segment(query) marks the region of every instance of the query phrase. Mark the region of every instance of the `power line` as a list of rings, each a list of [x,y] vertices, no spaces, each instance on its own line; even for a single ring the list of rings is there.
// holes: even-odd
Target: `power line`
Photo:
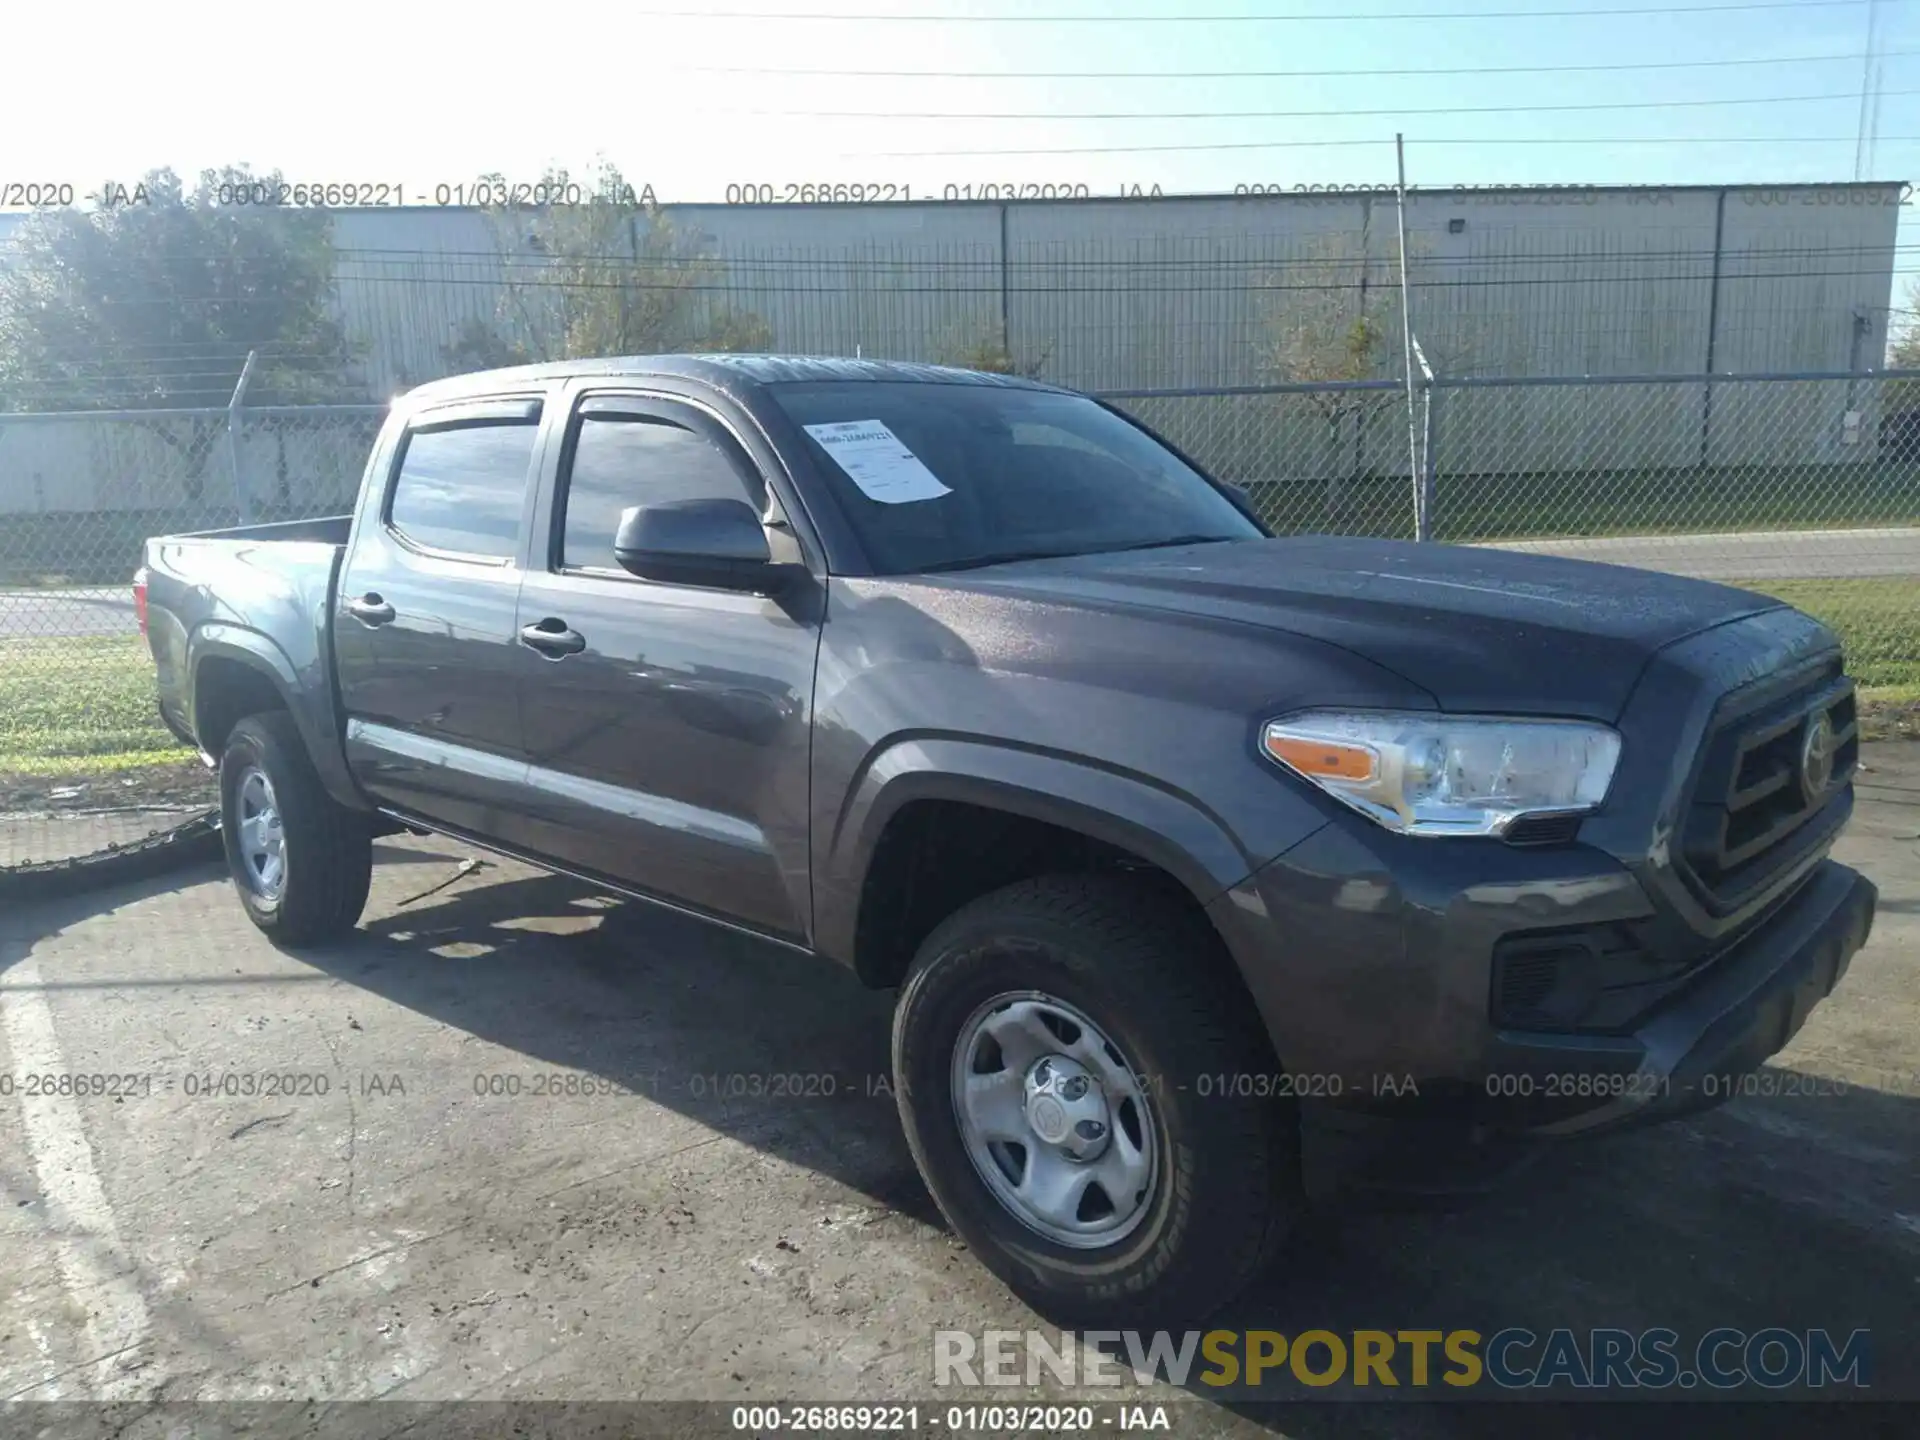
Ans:
[[[1706,5],[1508,10],[1342,13],[1114,15],[1110,14],[987,14],[948,12],[922,13],[876,12],[856,13],[665,9],[640,12],[643,18],[875,23],[897,22],[930,23],[1079,24],[1315,23],[1322,22],[1515,19],[1567,17],[1608,17],[1656,14],[1672,16],[1754,10],[1837,8],[1865,4],[1868,0],[1737,0]]]
[[[1392,144],[1390,139],[1376,137],[1364,139],[1330,139],[1125,146],[1109,146],[910,151],[870,151],[845,153],[839,158],[862,159],[932,159],[1230,151],[1305,148],[1381,147]],[[1628,136],[1561,138],[1500,136],[1488,137],[1416,137],[1413,143],[1426,147],[1452,145],[1491,146],[1680,144],[1685,145],[1745,144],[1853,144],[1855,136],[1748,136],[1716,137],[1688,136]],[[1920,141],[1920,136],[1879,137],[1898,144]]]
[[[763,117],[882,120],[1104,121],[1233,120],[1299,118],[1332,119],[1360,117],[1546,112],[1575,112],[1707,107],[1737,105],[1777,105],[1857,99],[1855,93],[1828,93],[1812,95],[1776,96],[1530,105],[1525,104],[1330,110],[1195,112],[980,112],[844,111],[773,109],[733,110],[730,114]],[[1920,90],[1898,90],[1884,93],[1896,95],[1920,94]]]
[[[1852,63],[1863,59],[1859,52],[1807,56],[1530,66],[1489,66],[1296,70],[1154,71],[869,70],[818,68],[676,65],[671,68],[676,73],[848,78],[1177,80],[1196,79],[1354,78],[1607,72],[1738,67],[1785,64]],[[1888,57],[1920,55],[1917,50],[1888,50],[1880,53]]]

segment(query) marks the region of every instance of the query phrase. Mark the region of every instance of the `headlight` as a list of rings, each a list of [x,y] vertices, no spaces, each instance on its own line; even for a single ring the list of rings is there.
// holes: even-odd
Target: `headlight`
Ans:
[[[1387,828],[1412,835],[1498,835],[1520,816],[1541,812],[1582,812],[1597,808],[1605,796],[1618,759],[1621,737],[1608,726],[1572,721],[1449,716],[1423,713],[1312,711],[1267,724],[1263,745],[1270,757]]]

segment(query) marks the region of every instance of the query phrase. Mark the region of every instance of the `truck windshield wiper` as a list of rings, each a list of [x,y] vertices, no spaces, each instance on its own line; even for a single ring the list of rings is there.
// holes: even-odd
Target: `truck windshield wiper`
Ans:
[[[1074,557],[1094,552],[1075,549],[1036,550],[1008,552],[917,567],[917,573],[942,573],[1023,561]]]
[[[1226,543],[1235,538],[1226,536],[1191,534],[1175,537],[1155,540],[1117,547],[1108,553],[1115,553],[1209,543]]]
[[[1126,545],[1088,549],[1055,549],[1009,552],[918,567],[918,573],[942,573],[1031,560],[1069,558],[1207,543],[1225,543],[1235,537],[1191,534]]]

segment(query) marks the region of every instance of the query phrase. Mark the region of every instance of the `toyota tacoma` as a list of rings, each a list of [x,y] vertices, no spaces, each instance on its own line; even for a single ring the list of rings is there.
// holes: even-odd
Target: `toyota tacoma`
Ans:
[[[1856,699],[1831,632],[1764,595],[1663,574],[1494,549],[1268,532],[1249,500],[1118,409],[1040,382],[926,366],[780,357],[652,357],[545,364],[429,383],[396,402],[372,451],[352,516],[149,540],[139,584],[165,722],[218,768],[227,859],[246,915],[279,944],[337,941],[361,916],[376,834],[436,831],[848,966],[869,986],[897,988],[891,1048],[899,1110],[919,1172],[955,1231],[1025,1299],[1063,1320],[1173,1323],[1205,1312],[1250,1279],[1306,1204],[1350,1186],[1475,1176],[1552,1140],[1609,1132],[1710,1106],[1789,1040],[1868,936],[1876,891],[1828,854],[1853,805]]]

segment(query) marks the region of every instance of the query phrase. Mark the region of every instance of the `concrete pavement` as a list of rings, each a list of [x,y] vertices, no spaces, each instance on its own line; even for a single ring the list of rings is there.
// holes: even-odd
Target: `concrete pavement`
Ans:
[[[1275,1430],[1307,1440],[1414,1440],[1491,1433],[1485,1407],[1399,1408],[1370,1390],[1306,1388],[1278,1369],[1262,1392],[1314,1403],[1250,1413],[1204,1385],[1069,1389],[1047,1376],[1008,1388],[935,1389],[934,1331],[1046,1328],[986,1273],[944,1227],[914,1173],[887,1088],[889,995],[864,991],[845,971],[431,839],[384,840],[367,919],[348,942],[291,956],[271,948],[246,922],[218,869],[0,914],[0,1135],[0,1397],[98,1399],[861,1401],[977,1405],[1021,1399],[1167,1402],[1180,1437]],[[1871,1332],[1873,1398],[1920,1396],[1912,1335],[1920,1227],[1920,859],[1912,840],[1920,745],[1869,746],[1856,820],[1839,849],[1882,887],[1873,942],[1751,1093],[1712,1114],[1553,1152],[1481,1201],[1402,1214],[1345,1205],[1302,1226],[1259,1291],[1212,1323],[1298,1335],[1308,1329],[1672,1327],[1689,1349],[1714,1327]],[[1633,1406],[1635,1436],[1699,1435],[1700,1406]],[[1518,1428],[1590,1434],[1600,1417],[1557,1408],[1516,1419]],[[354,1412],[352,1434],[415,1432],[416,1411]],[[158,1412],[134,1436],[208,1432]],[[1828,1418],[1792,1405],[1792,1429],[1824,1430]]]

